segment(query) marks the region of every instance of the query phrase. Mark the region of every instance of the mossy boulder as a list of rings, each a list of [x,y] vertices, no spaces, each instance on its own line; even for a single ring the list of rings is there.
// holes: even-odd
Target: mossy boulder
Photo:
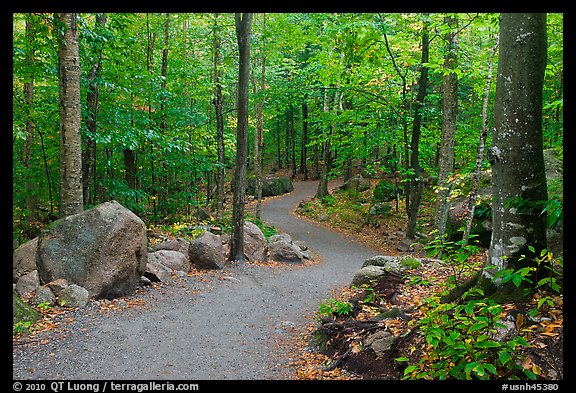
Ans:
[[[24,301],[13,292],[13,324],[21,322],[37,322],[40,318],[41,314]]]

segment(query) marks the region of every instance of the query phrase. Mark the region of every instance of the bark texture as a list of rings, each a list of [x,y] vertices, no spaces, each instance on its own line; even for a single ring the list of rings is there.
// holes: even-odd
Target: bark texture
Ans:
[[[59,77],[60,113],[60,128],[61,132],[60,147],[60,217],[65,217],[69,215],[78,213],[83,211],[82,169],[81,128],[80,78],[81,72],[79,61],[77,26],[77,16],[73,13],[57,14],[58,42]]]
[[[248,109],[250,65],[250,41],[252,18],[252,13],[235,14],[236,29],[239,52],[238,105],[237,139],[236,154],[236,164],[234,176],[233,214],[232,219],[233,232],[231,240],[231,246],[230,259],[236,261],[245,261],[243,232],[246,190],[247,149],[248,113]]]
[[[521,254],[529,254],[527,247],[532,246],[538,251],[546,247],[546,215],[541,213],[543,201],[547,200],[547,189],[543,153],[542,130],[542,92],[544,73],[546,62],[546,15],[513,13],[501,15],[499,58],[494,115],[494,127],[492,135],[492,145],[488,152],[488,159],[492,167],[492,176],[494,188],[493,199],[493,229],[488,264],[496,267],[484,271],[485,278],[491,278],[495,271],[508,268],[517,268],[520,264],[518,259]],[[520,261],[523,264],[529,263],[529,259]]]

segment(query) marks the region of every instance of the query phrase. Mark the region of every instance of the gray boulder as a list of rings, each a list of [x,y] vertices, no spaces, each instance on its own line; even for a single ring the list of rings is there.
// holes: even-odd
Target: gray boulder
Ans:
[[[262,197],[274,196],[281,195],[293,191],[293,186],[292,179],[288,176],[267,176],[262,179]],[[247,193],[251,195],[255,195],[255,179],[253,178],[248,181]]]
[[[36,255],[38,242],[38,238],[35,238],[19,246],[13,253],[13,282],[17,282],[20,277],[33,271],[37,269],[36,266]]]
[[[152,282],[169,282],[172,278],[172,270],[164,265],[157,259],[149,257],[148,262],[146,266],[146,270],[144,273],[144,277],[148,278]]]
[[[290,242],[283,240],[279,240],[273,242],[269,244],[269,258],[274,261],[280,262],[295,263],[303,263],[304,259],[304,256],[301,249],[290,241]]]
[[[30,294],[37,289],[40,285],[40,280],[39,275],[37,270],[34,270],[24,275],[19,278],[16,284],[16,293],[20,296],[26,296]]]
[[[255,224],[247,220],[244,225],[244,251],[246,258],[250,261],[264,261],[267,259],[268,245],[266,238],[261,229]]]
[[[83,212],[63,218],[55,222],[39,236],[38,242],[37,263],[41,281],[46,283],[64,277],[68,282],[84,287],[92,298],[114,298],[129,294],[138,286],[140,279],[146,268],[147,256],[147,241],[145,224],[138,216],[115,201],[103,203]]]
[[[220,269],[224,267],[225,261],[225,251],[219,235],[216,235],[210,232],[205,232],[204,234],[190,242],[189,252],[190,262],[197,267],[203,269]]]
[[[191,264],[189,260],[188,247],[185,255],[179,251],[175,251],[166,249],[162,249],[148,254],[148,264],[154,261],[159,263],[169,269],[180,271],[188,272],[190,270]]]
[[[397,337],[388,332],[380,330],[372,334],[367,335],[363,343],[365,347],[370,348],[374,351],[377,356],[382,356],[387,351],[391,349]]]
[[[157,244],[152,247],[154,251],[166,250],[171,251],[175,251],[179,252],[183,254],[189,259],[188,251],[190,243],[191,242],[179,237],[174,239],[165,241]]]
[[[40,313],[19,297],[13,292],[13,306],[12,310],[13,314],[13,324],[21,322],[34,322],[38,321],[41,317]]]
[[[350,179],[340,186],[340,189],[345,190],[355,190],[359,192],[362,192],[367,190],[370,189],[371,185],[370,180],[359,175],[357,176],[351,177]]]
[[[70,284],[66,279],[60,278],[46,284],[52,291],[56,296],[60,296],[59,295],[62,291],[64,289],[70,285]]]
[[[89,302],[90,295],[88,290],[80,286],[75,284],[71,284],[63,290],[60,294],[58,298],[59,305],[64,307],[77,308],[83,307]]]
[[[51,289],[47,286],[39,286],[36,290],[30,300],[30,304],[36,306],[47,303],[51,306],[57,305],[57,298]]]
[[[353,277],[351,282],[351,286],[360,287],[365,284],[369,285],[373,282],[383,277],[387,274],[387,270],[383,266],[368,265],[356,271]]]

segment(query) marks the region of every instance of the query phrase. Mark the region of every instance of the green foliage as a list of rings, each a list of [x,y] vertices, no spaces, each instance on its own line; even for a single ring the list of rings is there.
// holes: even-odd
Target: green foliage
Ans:
[[[439,297],[432,297],[425,299],[425,304],[420,308],[424,316],[416,322],[416,327],[425,339],[427,344],[426,351],[416,364],[408,364],[404,370],[403,379],[494,379],[502,377],[509,379],[536,379],[531,371],[522,369],[518,349],[529,346],[525,339],[519,336],[507,341],[495,340],[496,329],[503,326],[501,322],[502,306],[484,298],[482,290],[475,288],[464,293],[461,303],[441,303]],[[409,362],[408,358],[400,357],[395,360],[401,362]]]
[[[353,310],[353,305],[349,302],[340,301],[332,298],[320,304],[318,311],[318,314],[322,316],[347,316],[352,314]]]
[[[27,333],[31,330],[32,322],[28,321],[23,322],[21,321],[14,324],[13,325],[13,334],[14,336],[22,334]]]
[[[477,244],[475,244],[474,239],[478,235],[469,235],[467,243],[463,240],[455,241],[450,241],[446,240],[446,235],[439,237],[440,236],[433,237],[437,233],[437,229],[431,232],[432,238],[424,247],[430,257],[434,256],[441,255],[443,261],[447,262],[451,267],[453,271],[453,275],[449,283],[457,287],[462,283],[464,277],[474,271],[474,267],[468,263],[469,257],[479,251]]]
[[[533,246],[527,246],[531,254],[530,261],[534,261],[534,263],[530,262],[525,266],[518,269],[511,268],[498,270],[492,278],[502,284],[512,282],[517,288],[524,284],[529,284],[525,287],[527,292],[534,290],[543,289],[558,293],[562,292],[561,284],[557,281],[558,273],[557,269],[563,267],[563,261],[555,259],[552,252],[546,249],[542,249],[539,256]],[[528,260],[527,255],[520,255],[519,261]],[[532,281],[535,276],[539,278],[537,282]],[[544,277],[540,276],[547,275]]]

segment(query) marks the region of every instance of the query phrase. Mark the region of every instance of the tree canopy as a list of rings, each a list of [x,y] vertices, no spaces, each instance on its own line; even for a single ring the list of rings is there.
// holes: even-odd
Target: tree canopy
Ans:
[[[417,112],[421,118],[418,168],[427,182],[437,180],[442,118],[442,81],[447,72],[456,76],[458,107],[454,139],[454,173],[470,172],[474,169],[478,140],[482,127],[482,107],[490,53],[499,30],[499,13],[424,14],[405,13],[273,13],[254,15],[251,42],[252,57],[248,136],[251,141],[257,124],[254,103],[262,102],[262,174],[287,169],[294,175],[305,168],[312,178],[319,176],[327,158],[331,162],[326,176],[348,175],[361,167],[367,174],[396,173],[405,184],[413,180],[412,148],[410,141]],[[84,199],[86,207],[114,198],[151,222],[176,220],[179,216],[193,214],[200,206],[214,206],[218,197],[215,188],[218,171],[223,169],[227,180],[231,179],[236,147],[237,83],[238,58],[233,14],[197,14],[121,13],[99,14],[79,13],[77,17],[81,77],[82,133],[84,161]],[[34,235],[42,223],[55,216],[59,208],[59,172],[58,31],[51,13],[13,14],[13,193],[14,237],[21,241]],[[543,92],[543,145],[562,153],[563,118],[563,14],[547,14],[548,49]],[[218,155],[214,64],[215,36],[218,40],[218,84],[221,88],[223,160]],[[444,65],[448,47],[444,38],[452,31],[457,33],[457,63],[447,69]],[[426,69],[428,81],[421,106],[417,104],[420,73]],[[428,29],[429,55],[422,61],[422,32]],[[248,176],[254,175],[253,143],[248,143]],[[488,117],[491,128],[495,86],[491,85]],[[95,86],[98,90],[97,105],[90,104]]]

